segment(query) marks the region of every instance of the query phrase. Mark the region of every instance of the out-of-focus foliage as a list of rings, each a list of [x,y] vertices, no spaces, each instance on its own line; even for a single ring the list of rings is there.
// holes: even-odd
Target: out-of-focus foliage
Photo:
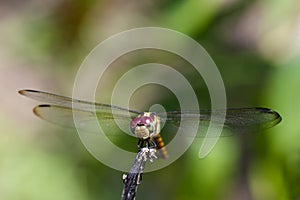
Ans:
[[[93,158],[81,144],[75,131],[67,130],[37,119],[31,111],[36,102],[23,98],[17,94],[18,89],[30,88],[53,92],[70,96],[73,82],[77,70],[83,60],[93,47],[113,34],[136,27],[153,26],[161,26],[183,32],[198,41],[212,57],[219,68],[225,84],[229,107],[246,107],[259,106],[272,108],[282,115],[283,121],[277,126],[262,133],[221,139],[207,158],[199,160],[197,156],[199,141],[196,141],[186,154],[173,164],[159,171],[145,174],[137,195],[137,199],[274,199],[300,199],[300,122],[299,90],[300,80],[300,25],[300,3],[296,0],[255,1],[227,0],[206,1],[202,0],[172,1],[74,1],[70,0],[26,1],[14,1],[2,0],[0,4],[0,90],[0,199],[12,200],[17,199],[120,199],[123,184],[121,179],[122,173],[106,167]],[[154,62],[171,64],[193,82],[202,106],[209,107],[209,97],[206,87],[183,62],[161,52],[147,51],[121,57],[111,68],[108,74],[106,84],[101,86],[109,92],[120,74],[134,66],[147,62]],[[156,102],[161,103],[169,109],[175,109],[178,103],[169,92],[159,92],[160,96],[155,96],[157,87],[141,88],[134,94],[131,104],[140,103],[137,107],[143,109]],[[103,95],[102,100],[109,99]]]

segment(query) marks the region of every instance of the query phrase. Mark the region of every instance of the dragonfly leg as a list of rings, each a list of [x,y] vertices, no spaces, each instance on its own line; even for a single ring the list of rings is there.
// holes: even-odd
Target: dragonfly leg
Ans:
[[[150,149],[151,148],[156,148],[157,146],[155,142],[150,138],[149,137],[146,141],[146,147]]]
[[[136,145],[139,150],[142,148],[143,144],[144,143],[142,139],[138,139],[138,141],[137,145]]]
[[[140,149],[144,147],[149,148],[149,149],[152,148],[156,148],[157,146],[155,142],[150,138],[146,138],[148,139],[138,139],[137,148]]]

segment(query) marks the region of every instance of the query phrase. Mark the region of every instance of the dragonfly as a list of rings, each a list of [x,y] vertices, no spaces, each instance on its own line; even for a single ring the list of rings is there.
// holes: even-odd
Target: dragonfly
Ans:
[[[270,109],[261,107],[245,108],[234,108],[222,109],[213,111],[209,110],[198,110],[155,112],[142,112],[108,104],[98,103],[74,99],[59,95],[41,91],[26,89],[28,90],[20,90],[19,94],[48,104],[37,105],[33,110],[34,114],[47,121],[61,125],[74,126],[73,113],[79,116],[77,120],[82,124],[85,130],[94,129],[94,127],[90,127],[88,122],[96,116],[105,126],[110,127],[116,126],[115,119],[129,129],[133,136],[137,137],[138,141],[137,146],[141,148],[145,147],[154,148],[159,151],[159,157],[167,159],[168,155],[161,132],[161,128],[165,123],[179,127],[182,121],[196,121],[203,124],[211,122],[211,116],[214,115],[214,124],[221,123],[222,120],[218,120],[218,117],[226,116],[224,126],[233,130],[240,130],[254,128],[264,129],[273,127],[281,121],[281,117],[279,113]],[[110,134],[120,134],[122,131],[114,129],[109,128]],[[204,137],[200,130],[195,137]]]

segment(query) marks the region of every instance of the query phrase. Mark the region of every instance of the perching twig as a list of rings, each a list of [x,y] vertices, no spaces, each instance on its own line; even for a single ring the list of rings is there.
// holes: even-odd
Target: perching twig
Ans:
[[[148,158],[149,159],[151,163],[152,162],[154,158],[158,158],[155,155],[156,150],[152,148],[142,148],[138,153],[135,159],[134,165],[132,167],[128,174],[124,174],[123,177],[123,181],[124,185],[122,195],[122,200],[134,200],[137,190],[138,185],[141,183],[142,178],[142,174],[144,171],[145,164]]]

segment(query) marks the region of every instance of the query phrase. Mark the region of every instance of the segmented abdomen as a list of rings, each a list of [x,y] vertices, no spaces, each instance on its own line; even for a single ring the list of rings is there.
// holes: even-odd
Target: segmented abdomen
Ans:
[[[156,134],[156,135],[152,137],[152,140],[155,142],[156,146],[156,150],[157,148],[159,155],[157,155],[161,158],[162,158],[166,159],[168,156],[167,150],[166,149],[165,144],[162,138],[160,133]]]

